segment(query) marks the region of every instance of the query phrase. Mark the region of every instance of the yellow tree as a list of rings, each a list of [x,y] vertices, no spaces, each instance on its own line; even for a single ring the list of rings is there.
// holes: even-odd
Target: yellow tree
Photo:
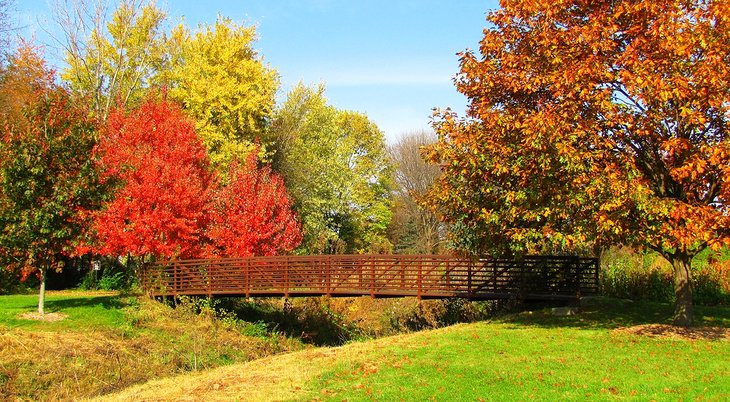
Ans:
[[[513,250],[537,251],[575,248],[581,245],[621,243],[646,246],[662,254],[673,265],[676,299],[675,324],[692,325],[691,258],[705,248],[730,244],[730,219],[728,215],[730,144],[727,133],[730,108],[730,6],[727,1],[701,0],[623,0],[590,0],[530,1],[503,0],[501,9],[488,15],[491,27],[485,30],[478,55],[467,51],[461,57],[461,71],[456,79],[457,89],[470,99],[468,115],[462,119],[449,111],[439,114],[434,125],[440,137],[429,157],[441,163],[444,173],[430,201],[448,219],[472,234],[467,243],[479,251],[490,249],[489,244],[508,245]]]
[[[143,0],[122,0],[109,21],[105,19],[107,11],[103,3],[93,3],[81,0],[72,2],[67,1],[57,9],[57,20],[64,33],[63,46],[65,50],[67,65],[60,77],[69,83],[73,91],[92,102],[92,110],[101,120],[106,120],[110,110],[119,105],[127,105],[143,98],[152,78],[166,63],[166,53],[162,25],[166,17],[164,13],[152,3],[147,3]]]
[[[262,137],[268,119],[273,111],[278,81],[277,72],[265,64],[252,46],[256,35],[254,27],[247,27],[236,24],[229,19],[219,18],[214,25],[201,27],[193,33],[181,25],[173,31],[169,43],[171,58],[171,68],[159,77],[161,83],[169,87],[169,96],[183,105],[185,110],[196,121],[196,131],[206,145],[213,164],[225,173],[230,160],[246,161],[246,155],[254,149],[253,144]]]

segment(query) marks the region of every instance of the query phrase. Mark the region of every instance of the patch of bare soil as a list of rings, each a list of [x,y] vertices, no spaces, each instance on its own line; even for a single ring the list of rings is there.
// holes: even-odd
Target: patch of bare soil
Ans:
[[[662,324],[647,324],[628,327],[619,328],[613,331],[618,332],[651,337],[662,337],[677,338],[695,340],[730,340],[730,328],[714,327],[684,327]]]
[[[19,314],[19,318],[23,319],[50,322],[55,322],[60,321],[68,317],[66,314],[60,313],[55,313],[57,312],[51,313],[41,314],[37,312],[27,312],[25,313]]]

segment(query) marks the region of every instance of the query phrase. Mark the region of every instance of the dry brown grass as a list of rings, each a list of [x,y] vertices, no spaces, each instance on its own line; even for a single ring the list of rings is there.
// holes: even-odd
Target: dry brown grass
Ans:
[[[41,398],[55,400],[72,400],[82,395],[97,394],[121,388],[147,379],[151,373],[160,369],[151,356],[156,353],[156,343],[148,337],[129,339],[107,332],[84,333],[74,332],[58,333],[13,329],[0,335],[0,370],[8,380],[0,393],[0,398]]]
[[[155,380],[131,387],[118,393],[99,397],[93,401],[228,401],[236,400],[245,401],[278,401],[294,399],[311,399],[327,395],[309,395],[312,391],[306,389],[307,384],[321,373],[339,362],[344,361],[359,367],[366,371],[372,364],[368,359],[373,358],[373,351],[385,345],[397,345],[403,349],[411,347],[410,340],[420,334],[408,334],[338,347],[309,349],[284,355],[273,356],[246,363],[222,367],[202,372]],[[435,331],[454,331],[461,327],[459,325]]]

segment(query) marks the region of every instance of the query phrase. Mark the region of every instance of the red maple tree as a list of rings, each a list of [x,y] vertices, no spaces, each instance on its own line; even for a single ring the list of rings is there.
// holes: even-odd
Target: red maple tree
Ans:
[[[122,110],[113,111],[108,119],[104,136],[96,150],[99,154],[102,177],[117,184],[113,196],[96,218],[94,227],[98,240],[97,253],[109,255],[151,256],[173,258],[190,258],[204,255],[234,257],[254,255],[272,255],[292,251],[302,240],[301,228],[281,177],[272,173],[270,166],[258,168],[254,151],[243,165],[231,164],[228,185],[222,185],[212,168],[202,142],[195,132],[193,123],[188,121],[177,104],[151,98],[128,114]]]
[[[97,149],[100,155],[102,174],[105,179],[119,181],[117,190],[102,212],[96,217],[95,228],[99,241],[98,253],[110,255],[130,254],[134,256],[195,257],[202,253],[204,232],[208,223],[211,188],[216,182],[203,145],[195,133],[194,124],[184,116],[179,106],[164,100],[158,101],[151,98],[127,114],[124,110],[116,110],[109,116],[104,135]]]
[[[239,257],[255,255],[274,255],[289,252],[299,245],[302,240],[301,226],[295,213],[292,209],[291,201],[286,191],[283,180],[280,176],[272,172],[270,166],[258,167],[254,151],[242,165],[235,162],[230,166],[230,180],[229,184],[217,190],[213,202],[210,226],[207,232],[211,242],[208,252],[214,256]]]

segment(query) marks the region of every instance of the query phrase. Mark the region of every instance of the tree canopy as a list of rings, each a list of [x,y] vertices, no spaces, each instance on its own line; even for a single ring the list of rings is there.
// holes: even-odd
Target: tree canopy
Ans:
[[[299,85],[290,92],[286,100],[275,116],[271,135],[275,143],[274,166],[280,170],[302,220],[304,235],[303,247],[307,252],[332,253],[374,251],[391,248],[385,236],[391,213],[389,204],[390,168],[382,132],[362,114],[339,110],[327,104],[322,87],[314,88]]]
[[[471,246],[479,250],[489,249],[489,244],[508,245],[512,251],[574,250],[582,246],[621,243],[647,246],[661,253],[675,267],[676,324],[692,324],[691,258],[705,247],[730,244],[727,202],[730,195],[727,125],[730,114],[730,8],[724,1],[594,1],[568,0],[554,2],[532,1],[503,1],[501,10],[490,13],[478,54],[464,52],[456,88],[470,99],[467,117],[460,117],[449,111],[438,114],[435,126],[441,141],[431,151],[432,160],[440,162],[445,172],[431,201],[448,219],[478,234]]]
[[[169,42],[171,65],[169,71],[163,71],[159,79],[170,88],[169,96],[183,105],[185,111],[196,121],[196,131],[205,144],[213,164],[225,174],[227,164],[233,160],[244,161],[255,145],[264,135],[267,122],[273,112],[278,80],[276,71],[264,64],[262,59],[252,47],[255,37],[255,29],[234,23],[230,19],[220,18],[213,26],[201,26],[196,32],[191,32],[181,24],[172,33]]]
[[[92,211],[98,208],[105,192],[96,170],[93,149],[96,143],[95,122],[90,118],[86,104],[73,101],[66,89],[55,84],[53,75],[40,57],[26,49],[10,59],[9,75],[5,75],[0,83],[0,93],[17,95],[3,117],[3,124],[0,130],[0,257],[7,268],[22,271],[25,276],[39,271],[41,284],[38,311],[43,314],[46,271],[51,269],[62,270],[62,256],[73,256],[84,240]]]
[[[257,167],[256,153],[251,153],[243,164],[234,161],[230,167],[229,182],[216,190],[212,197],[211,220],[207,233],[211,243],[208,253],[215,256],[238,257],[257,255],[276,255],[292,252],[302,241],[301,225],[296,214],[292,209],[292,202],[284,185],[283,179],[268,166]]]
[[[439,165],[426,162],[421,154],[424,149],[436,141],[435,134],[424,131],[406,134],[389,148],[390,159],[394,169],[393,206],[393,218],[388,231],[392,242],[398,252],[406,252],[424,254],[436,253],[442,245],[445,235],[445,228],[434,212],[426,208],[422,204],[430,188],[436,181],[440,174]]]
[[[196,135],[193,122],[176,103],[158,99],[151,94],[142,105],[130,111],[119,109],[110,113],[102,139],[96,150],[100,158],[99,168],[105,181],[114,186],[110,199],[96,216],[94,227],[96,238],[95,250],[102,255],[129,255],[134,257],[183,258],[212,256],[233,257],[280,254],[292,251],[301,241],[300,226],[281,178],[268,167],[257,167],[256,153],[250,154],[243,165],[233,161],[229,168],[229,179],[224,183],[213,169],[201,139]]]
[[[72,90],[91,102],[92,110],[99,119],[105,120],[111,111],[121,105],[131,105],[142,100],[154,77],[165,64],[167,59],[163,25],[166,15],[152,3],[145,4],[143,0],[123,0],[113,12],[109,21],[106,20],[107,7],[101,2],[92,3],[84,0],[59,4],[57,19],[65,35],[65,41],[61,42],[66,54],[66,67],[62,72],[61,77],[68,82]]]
[[[97,216],[94,227],[98,240],[98,253],[105,255],[131,255],[137,257],[198,257],[203,255],[205,229],[210,218],[209,200],[215,177],[211,170],[205,149],[195,132],[193,123],[186,118],[178,105],[165,101],[157,101],[151,98],[130,112],[120,108],[110,114],[103,137],[97,149],[100,159],[100,170],[104,179],[117,184],[111,199]]]

